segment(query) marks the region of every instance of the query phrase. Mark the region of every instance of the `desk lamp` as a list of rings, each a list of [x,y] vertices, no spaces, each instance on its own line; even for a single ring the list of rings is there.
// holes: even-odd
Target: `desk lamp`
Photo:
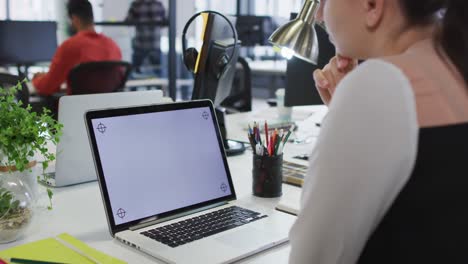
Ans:
[[[292,58],[294,56],[313,64],[317,64],[318,58],[318,42],[316,32],[314,28],[315,17],[320,5],[320,0],[305,0],[304,4],[300,13],[297,18],[285,24],[279,28],[270,36],[269,41],[275,47],[280,49],[282,56],[288,59]]]

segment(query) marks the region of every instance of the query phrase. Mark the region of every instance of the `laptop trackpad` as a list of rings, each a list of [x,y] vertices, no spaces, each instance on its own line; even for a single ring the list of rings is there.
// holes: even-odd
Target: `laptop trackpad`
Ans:
[[[278,237],[273,234],[264,232],[260,230],[251,227],[248,227],[216,238],[216,239],[224,244],[228,245],[235,248],[255,248],[264,246],[269,243],[276,242],[274,239]]]

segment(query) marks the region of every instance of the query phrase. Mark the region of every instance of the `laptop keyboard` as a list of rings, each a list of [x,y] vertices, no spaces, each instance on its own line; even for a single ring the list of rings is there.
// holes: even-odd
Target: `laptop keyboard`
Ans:
[[[267,215],[261,215],[260,213],[256,212],[236,206],[232,206],[202,215],[178,222],[146,231],[140,233],[141,234],[155,240],[174,248],[181,245],[206,237],[255,221],[267,217]]]

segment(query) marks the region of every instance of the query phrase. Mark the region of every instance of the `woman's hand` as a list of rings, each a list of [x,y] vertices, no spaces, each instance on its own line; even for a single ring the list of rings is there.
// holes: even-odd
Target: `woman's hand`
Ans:
[[[357,65],[357,60],[352,59],[348,58],[338,55],[337,55],[330,60],[330,61],[322,70],[318,69],[314,71],[313,76],[315,81],[316,87],[323,101],[327,105],[329,105],[337,85],[343,78],[347,74],[354,69]]]

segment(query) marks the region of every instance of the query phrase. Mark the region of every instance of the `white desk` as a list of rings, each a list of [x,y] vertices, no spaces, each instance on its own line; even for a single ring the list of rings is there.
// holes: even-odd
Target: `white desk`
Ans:
[[[287,61],[283,60],[279,61],[248,61],[250,67],[253,75],[254,74],[272,75],[279,76],[285,76],[286,72],[286,67]],[[145,79],[137,79],[127,80],[125,87],[128,88],[143,86],[161,86],[164,88],[168,86],[169,82],[168,78],[147,78]],[[176,86],[193,86],[193,79],[176,79]],[[34,87],[31,82],[27,82],[27,86],[30,94],[35,96],[36,92]],[[66,85],[62,83],[61,89],[65,91]]]
[[[31,84],[33,83],[29,81],[27,82],[26,83],[27,87],[30,95],[36,95],[37,93],[37,92],[33,84]],[[66,89],[66,86],[67,85],[63,84],[62,83],[61,88],[65,93]]]
[[[312,150],[321,128],[316,124],[321,122],[327,112],[327,107],[323,105],[316,105],[314,106],[299,106],[293,107],[292,119],[297,125],[298,129],[291,134],[290,141],[293,140],[297,143],[293,143],[286,145],[284,153],[284,159],[305,165],[309,165],[307,161],[292,158],[297,155],[309,154]],[[226,115],[227,138],[248,143],[247,134],[247,128],[248,124],[252,125],[254,121],[259,122],[263,126],[265,120],[270,121],[276,119],[278,113],[276,107],[270,107],[257,112],[249,112],[231,115]]]
[[[286,60],[270,61],[255,61],[248,61],[249,66],[252,74],[252,79],[255,76],[261,76],[268,77],[269,79],[268,87],[264,87],[269,91],[268,97],[273,97],[275,96],[274,92],[279,88],[285,88],[281,86],[281,80],[284,80],[286,78],[287,62]]]
[[[127,88],[143,86],[158,86],[167,87],[169,84],[169,80],[166,78],[150,78],[146,79],[141,79],[129,80],[125,83],[125,87]],[[176,81],[176,85],[179,86],[192,86],[193,84],[193,79],[177,79]],[[32,83],[33,82],[26,82],[30,94],[35,96],[36,92],[36,91]],[[64,83],[61,87],[62,90],[65,91],[66,87]]]
[[[163,86],[165,87],[169,85],[169,80],[166,78],[149,78],[147,79],[137,79],[127,80],[125,87],[148,86]],[[176,81],[176,85],[181,86],[192,86],[193,84],[193,79],[177,79]]]
[[[63,232],[67,232],[91,246],[108,254],[131,263],[160,263],[158,260],[112,239],[108,230],[107,222],[99,188],[96,181],[69,187],[55,189],[53,203],[54,208],[51,212],[44,209],[37,213],[30,230],[24,238],[12,243],[0,245],[1,250],[17,245],[57,235]],[[259,198],[251,195],[252,179],[252,168],[251,155],[249,151],[242,155],[228,158],[229,167],[231,171],[236,192],[239,199],[247,199],[247,201],[258,203],[268,207],[273,208],[281,198]],[[289,243],[274,248],[245,259],[242,263],[287,263],[290,249]],[[297,195],[301,189],[290,185],[283,184],[283,197],[290,195]],[[245,120],[247,114],[240,114],[227,117],[231,122]],[[323,109],[323,107],[311,107],[315,109]],[[318,113],[314,118],[320,118]]]
[[[283,77],[286,73],[287,65],[287,61],[285,60],[271,61],[258,61],[260,60],[250,61],[249,59],[248,63],[250,68],[252,72],[252,74],[258,74],[279,75],[283,75]]]

